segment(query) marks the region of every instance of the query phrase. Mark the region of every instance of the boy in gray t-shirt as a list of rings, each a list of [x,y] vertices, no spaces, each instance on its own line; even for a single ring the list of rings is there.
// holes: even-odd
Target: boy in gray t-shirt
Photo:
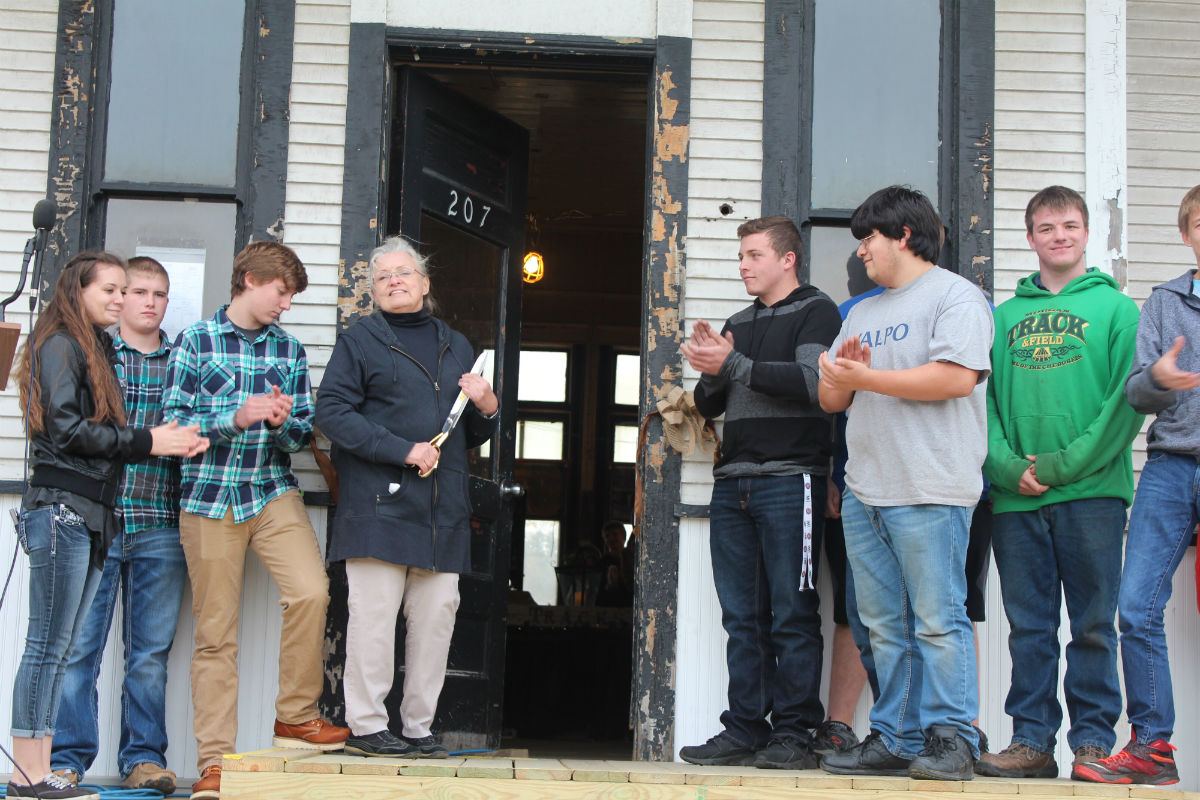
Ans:
[[[903,775],[924,779],[970,780],[979,739],[972,725],[978,705],[973,634],[965,609],[965,558],[971,514],[982,490],[980,472],[986,452],[985,384],[989,373],[993,323],[989,304],[978,287],[935,265],[942,239],[941,222],[925,195],[904,187],[889,187],[873,194],[855,212],[850,225],[869,276],[886,290],[852,309],[830,351],[821,357],[820,403],[827,412],[848,410],[846,490],[841,511],[861,621],[869,628],[881,693],[871,712],[871,733],[856,750],[827,756],[821,765],[833,773]],[[914,640],[921,658],[913,658]],[[908,700],[920,698],[915,710]]]

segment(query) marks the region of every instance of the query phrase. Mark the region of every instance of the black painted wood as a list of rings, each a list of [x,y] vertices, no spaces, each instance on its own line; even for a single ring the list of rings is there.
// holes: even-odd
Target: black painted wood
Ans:
[[[247,5],[247,19],[243,50],[241,123],[239,133],[239,161],[237,173],[237,194],[241,204],[238,216],[237,248],[252,240],[282,240],[284,235],[284,217],[289,135],[289,107],[294,46],[295,0],[251,0]]]
[[[343,330],[356,319],[372,309],[368,271],[368,258],[372,249],[377,246],[387,228],[383,203],[390,123],[389,115],[392,72],[389,68],[386,25],[379,23],[351,23],[350,36],[341,231],[341,256],[342,270],[338,291],[338,327]]]
[[[103,175],[114,0],[60,0],[51,133],[48,191],[58,204],[58,222],[49,239],[41,299],[44,304],[65,262],[79,250],[103,245],[106,199],[111,196],[162,198],[232,199],[238,203],[235,250],[251,239],[282,239],[287,166],[289,109],[295,7],[291,0],[248,0],[245,18],[241,83],[243,87],[236,184],[232,191],[227,187],[103,182]]]
[[[982,0],[963,5],[955,0],[942,0],[943,40],[951,40],[956,46],[943,46],[942,78],[943,134],[944,150],[939,181],[941,196],[951,202],[943,202],[943,220],[948,230],[947,246],[940,264],[957,272],[989,292],[993,289],[993,153],[995,54],[994,50],[995,20],[994,0]]]
[[[651,178],[646,200],[645,241],[647,245],[643,291],[644,324],[640,414],[643,418],[655,410],[658,399],[682,378],[679,345],[683,336],[681,308],[688,201],[688,127],[690,123],[691,39],[677,37],[658,38],[651,97],[653,122],[648,134],[648,168]],[[642,478],[644,507],[636,525],[639,535],[634,617],[634,687],[631,699],[634,725],[634,757],[641,760],[668,761],[674,760],[674,675],[677,622],[678,561],[678,520],[673,512],[680,495],[680,455],[666,445],[659,416],[650,421],[647,445],[638,465]]]

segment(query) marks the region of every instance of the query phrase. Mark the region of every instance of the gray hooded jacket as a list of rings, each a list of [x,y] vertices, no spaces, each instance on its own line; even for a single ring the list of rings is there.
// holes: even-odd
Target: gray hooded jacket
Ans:
[[[1125,383],[1124,394],[1129,403],[1140,413],[1156,413],[1157,417],[1150,427],[1147,440],[1149,452],[1167,452],[1200,457],[1200,389],[1179,392],[1160,387],[1152,376],[1151,367],[1173,344],[1176,337],[1183,336],[1188,340],[1176,361],[1180,369],[1200,373],[1200,298],[1192,293],[1193,270],[1174,279],[1155,287],[1142,308],[1137,334],[1136,347],[1132,370]]]

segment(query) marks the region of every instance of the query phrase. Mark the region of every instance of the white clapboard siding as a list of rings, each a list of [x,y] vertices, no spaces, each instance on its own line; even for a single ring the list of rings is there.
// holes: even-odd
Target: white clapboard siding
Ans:
[[[760,215],[762,155],[763,34],[764,8],[760,0],[695,0],[692,9],[692,67],[686,274],[683,305],[686,333],[701,318],[719,327],[727,317],[749,302],[737,271],[737,225]],[[684,464],[682,474],[682,502],[707,504],[711,488],[711,458],[699,452]],[[698,375],[683,362],[685,387],[693,388]],[[733,207],[732,214],[721,215],[722,203]]]
[[[1152,287],[1195,267],[1194,253],[1181,241],[1177,223],[1178,207],[1185,192],[1200,182],[1200,168],[1194,156],[1200,149],[1200,3],[1156,0],[1132,0],[1126,4],[1128,225],[1129,294],[1140,304],[1148,297]],[[1196,550],[1192,547],[1174,582],[1176,591],[1165,620],[1175,687],[1176,724],[1174,740],[1182,752],[1194,752],[1200,737],[1200,694],[1193,690],[1194,676],[1200,673],[1200,652],[1192,565]],[[1178,758],[1183,787],[1195,790],[1200,783],[1200,766],[1194,758]],[[1135,445],[1135,466],[1140,467],[1145,457],[1143,435]]]
[[[1018,279],[1036,269],[1036,261],[1025,239],[1024,208],[1032,194],[1045,186],[1058,183],[1083,191],[1085,167],[1085,0],[996,0],[996,44],[994,218],[994,284],[997,303],[1011,297]]]
[[[309,282],[307,290],[297,296],[282,323],[304,343],[310,364],[313,387],[318,387],[336,337],[337,294],[340,277],[341,214],[350,33],[350,0],[297,3],[291,91],[284,241],[295,250],[306,266]],[[293,456],[293,468],[303,488],[320,491],[327,489],[308,450]]]
[[[53,0],[0,0],[0,186],[4,187],[0,195],[0,296],[6,296],[16,289],[25,242],[33,234],[32,211],[36,202],[47,196],[47,177],[58,11],[58,3]],[[24,445],[15,384],[12,380],[0,396],[0,480],[19,480],[22,476]],[[20,323],[24,334],[29,329],[27,292],[8,307],[5,321]]]
[[[239,627],[239,691],[237,751],[241,752],[270,747],[275,710],[281,618],[277,587],[255,555],[247,554],[242,605]],[[189,673],[192,650],[193,627],[190,589],[183,598],[178,628],[169,659],[166,716],[169,745],[167,752],[168,767],[185,780],[197,778],[197,750],[192,728],[192,710]],[[88,778],[101,783],[119,780],[117,763],[123,667],[119,605],[97,685],[100,734],[100,749]],[[28,616],[28,559],[22,551],[17,557],[15,572],[0,614],[0,630],[11,645],[0,649],[0,729],[3,741],[8,739],[12,707],[11,689],[22,652]],[[8,510],[19,507],[20,498],[12,494],[0,496],[0,561],[5,575],[18,544]],[[307,511],[322,552],[325,546],[327,509],[311,507]],[[8,772],[8,764],[0,766],[0,773]]]

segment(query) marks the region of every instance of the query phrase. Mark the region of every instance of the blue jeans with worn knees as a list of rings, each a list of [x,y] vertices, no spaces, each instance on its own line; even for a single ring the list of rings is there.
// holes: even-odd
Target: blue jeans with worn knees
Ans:
[[[1063,713],[1058,700],[1059,626],[1064,595],[1070,622],[1071,639],[1066,648],[1066,665],[1063,687],[1071,722],[1066,741],[1073,751],[1090,744],[1110,751],[1115,743],[1114,727],[1121,712],[1121,696],[1117,672],[1117,636],[1114,623],[1121,572],[1122,542],[1126,513],[1122,499],[1098,498],[1053,503],[1032,511],[1006,512],[994,516],[993,549],[1006,614],[1010,625],[1009,647],[1014,669],[1004,711],[1013,719],[1013,743],[1026,745],[1042,753],[1053,753]]]
[[[66,505],[52,505],[21,511],[17,527],[18,536],[29,557],[29,617],[25,646],[14,684],[11,736],[25,738],[42,738],[53,735],[65,671],[72,645],[77,637],[95,592],[101,573],[90,566],[91,535],[79,516]]]
[[[825,716],[820,697],[822,641],[818,591],[800,588],[803,557],[804,475],[716,479],[710,506],[710,546],[715,587],[722,610],[722,624],[727,633],[728,709],[720,717],[726,732],[745,747],[761,748],[773,734],[790,734],[805,740]],[[814,569],[818,561],[826,487],[824,477],[811,478],[812,545],[811,558]]]
[[[122,776],[127,776],[134,766],[144,762],[166,767],[167,733],[165,719],[167,663],[187,579],[187,569],[177,527],[122,534],[112,542],[97,593],[68,665],[51,762],[54,769],[68,768],[83,776],[92,765],[99,746],[96,686],[102,658],[119,596],[121,607],[121,630],[125,669],[122,696],[118,767]]]
[[[966,582],[964,569],[971,508],[939,505],[867,506],[848,490],[843,499],[842,516],[859,614],[868,630],[881,693],[870,714],[871,725],[894,755],[914,758],[924,746],[924,732],[934,725],[953,726],[978,756],[978,736],[971,724],[979,712],[973,632],[965,611]]]
[[[1175,719],[1172,684],[1164,625],[1164,610],[1172,592],[1172,578],[1183,559],[1200,518],[1200,465],[1194,457],[1159,452],[1152,454],[1143,467],[1131,515],[1118,603],[1120,638],[1128,718],[1140,742],[1171,738]]]

